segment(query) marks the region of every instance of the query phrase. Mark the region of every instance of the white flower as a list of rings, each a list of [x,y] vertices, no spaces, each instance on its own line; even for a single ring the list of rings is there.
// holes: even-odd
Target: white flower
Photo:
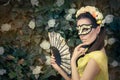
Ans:
[[[59,7],[63,5],[64,4],[64,0],[57,0],[56,4],[58,5],[56,6],[60,6]]]
[[[96,7],[92,6],[85,6],[87,7],[82,7],[77,11],[76,16],[77,17],[81,14],[87,12],[88,12],[97,20],[97,24],[101,24],[102,23],[103,15]]]
[[[108,40],[108,44],[111,45],[115,43],[116,41],[116,39],[114,38],[109,38]]]
[[[4,52],[4,48],[2,47],[0,47],[0,54],[1,56]]]
[[[38,80],[38,79],[40,75],[39,74],[35,74],[35,76],[36,80]]]
[[[39,5],[39,1],[37,0],[31,0],[32,7],[33,6],[38,6]]]
[[[77,7],[76,6],[76,4],[72,3],[70,6],[73,8]]]
[[[72,14],[69,14],[65,16],[65,19],[69,21],[72,20]]]
[[[75,14],[76,10],[73,8],[72,8],[68,10],[68,13],[71,14]]]
[[[2,24],[1,29],[4,33],[4,31],[9,31],[11,29],[11,25],[6,23],[7,24]]]
[[[48,26],[50,27],[54,27],[55,25],[55,19],[50,19],[48,22]]]
[[[46,49],[46,52],[50,53],[50,49]]]
[[[114,17],[113,15],[107,15],[105,18],[105,23],[109,23],[108,24],[112,22]]]
[[[35,20],[34,19],[30,21],[28,25],[31,29],[34,29],[35,27]]]
[[[115,60],[110,64],[114,67],[118,66],[118,62]]]
[[[6,70],[4,69],[0,69],[0,75],[4,75],[6,72]]]
[[[105,38],[104,42],[104,46],[108,45],[107,44],[107,40]]]
[[[42,70],[42,66],[36,66],[33,70],[34,71],[31,73],[36,74],[42,73],[41,68]]]
[[[83,7],[79,9],[76,14],[76,16],[77,18],[80,14],[85,12],[85,7]]]
[[[45,56],[47,60],[46,61],[45,63],[48,65],[52,64],[50,62],[50,58],[51,60],[50,56]]]
[[[105,19],[103,19],[100,25],[102,27],[104,27],[105,21]]]
[[[98,15],[96,18],[97,20],[100,19],[102,20],[103,18],[103,14],[99,12],[97,15]]]
[[[48,50],[50,47],[50,43],[46,40],[42,41],[42,43],[40,45],[40,47],[46,50]]]

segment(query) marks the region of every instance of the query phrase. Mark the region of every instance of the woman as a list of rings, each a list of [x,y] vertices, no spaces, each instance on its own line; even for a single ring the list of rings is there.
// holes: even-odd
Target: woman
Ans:
[[[77,11],[76,18],[77,16],[77,26],[78,34],[80,38],[83,43],[74,48],[73,54],[71,60],[71,69],[72,73],[71,78],[67,76],[67,74],[56,64],[55,59],[53,55],[51,57],[51,63],[54,68],[62,75],[65,80],[108,80],[108,74],[107,57],[104,48],[104,42],[105,32],[105,28],[103,27],[101,27],[103,17],[101,13],[99,12],[97,8],[90,6],[85,6],[87,7],[83,7]],[[77,61],[77,65],[76,63]]]

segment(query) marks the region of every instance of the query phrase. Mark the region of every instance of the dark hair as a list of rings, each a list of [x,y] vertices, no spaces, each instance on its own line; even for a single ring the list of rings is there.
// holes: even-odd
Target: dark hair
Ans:
[[[77,18],[77,22],[79,19],[86,18],[90,19],[91,23],[95,29],[98,25],[99,26],[99,24],[97,24],[97,22],[95,18],[88,12],[80,14]]]
[[[89,49],[88,49],[87,53],[98,50],[101,50],[104,46],[105,30],[104,26],[103,28],[102,26],[100,32],[98,35],[96,39],[93,43],[89,45]],[[97,22],[95,18],[88,12],[80,14],[77,18],[77,22],[79,19],[86,18],[90,19],[91,23],[95,29],[98,25],[99,26],[99,24],[97,24]]]

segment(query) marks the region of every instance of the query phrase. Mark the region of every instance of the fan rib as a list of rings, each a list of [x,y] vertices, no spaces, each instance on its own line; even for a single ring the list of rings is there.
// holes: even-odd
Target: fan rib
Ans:
[[[60,44],[59,43],[58,50],[60,47],[61,42],[62,44],[63,39],[61,41],[60,39]]]
[[[68,69],[70,69],[70,64],[61,63],[61,65],[62,65]]]
[[[67,66],[60,65],[62,69],[65,69],[63,70],[69,74],[71,73],[71,69],[66,67]]]
[[[59,41],[60,38],[60,35],[56,33],[57,34],[56,39],[56,47],[58,48],[59,43],[60,39]]]
[[[62,58],[60,59],[66,60],[70,60],[70,58]]]
[[[70,48],[67,48],[60,51],[61,54],[65,52],[65,51],[69,49]]]
[[[70,55],[68,54],[70,53],[66,53],[62,54],[59,55],[63,56]]]
[[[63,44],[64,45],[60,47],[59,50],[60,52],[62,49],[66,44],[67,43]]]
[[[66,42],[65,41],[65,40],[60,34],[53,31],[53,32],[48,33],[49,38],[51,46],[56,48],[59,52],[56,53],[60,54],[61,60],[60,64],[61,68],[69,74],[71,73],[70,60],[70,53],[69,48]],[[57,56],[58,56],[58,55],[57,54]]]
[[[57,46],[57,35],[56,33],[55,42],[55,46]]]
[[[61,63],[66,63],[64,64],[70,65],[70,60],[68,63],[66,60],[66,62],[62,60]]]
[[[53,46],[55,46],[55,35],[56,35],[53,31]]]
[[[54,42],[53,37],[53,31],[50,35],[51,41],[51,45],[54,46],[54,45],[53,42],[54,44],[53,40]]]
[[[59,48],[60,40],[60,36],[59,34],[58,41],[58,45],[57,43],[56,47]]]

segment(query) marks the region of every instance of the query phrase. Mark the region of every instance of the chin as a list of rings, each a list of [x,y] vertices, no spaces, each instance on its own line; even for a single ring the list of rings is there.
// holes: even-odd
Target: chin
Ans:
[[[88,45],[92,44],[88,42],[83,42],[83,44]]]

